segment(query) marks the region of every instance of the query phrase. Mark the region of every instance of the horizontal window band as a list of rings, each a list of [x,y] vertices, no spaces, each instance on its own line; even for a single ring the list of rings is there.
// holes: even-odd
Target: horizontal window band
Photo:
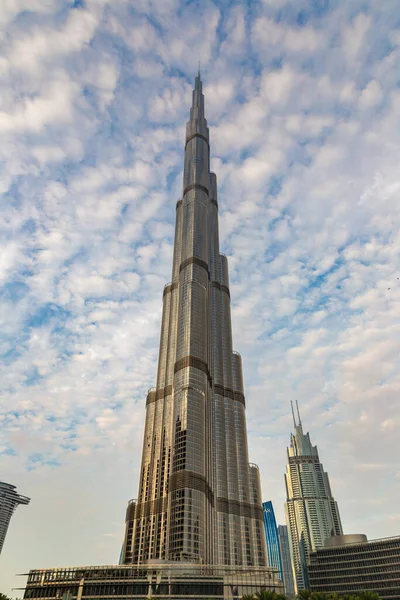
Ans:
[[[179,287],[179,283],[178,282],[174,282],[170,284],[169,284],[164,287],[163,296],[164,297],[169,293]]]
[[[202,371],[206,374],[209,381],[210,385],[212,385],[212,380],[207,363],[198,358],[191,355],[189,355],[182,358],[175,363],[174,368],[174,374],[181,370],[185,368],[192,367]]]
[[[326,496],[320,495],[322,496],[307,496],[305,491],[301,496],[292,496],[292,498],[286,500],[289,506],[292,503],[297,502],[301,502],[311,500],[315,500],[319,501],[322,500],[326,500],[330,502],[330,503],[334,503],[335,502],[333,498],[330,498]]]
[[[214,198],[211,198],[210,202],[215,205],[217,209],[219,208],[218,203]],[[182,203],[182,199],[181,199],[177,201],[176,206],[176,210],[177,210],[181,207]]]
[[[298,463],[313,463],[318,464],[319,462],[319,458],[314,456],[308,455],[305,455],[301,456],[289,457],[289,463],[297,464]]]
[[[215,385],[214,384],[213,389],[215,393],[222,396],[222,397],[226,397],[240,402],[244,405],[245,405],[245,399],[244,395],[240,392],[231,390],[230,388],[224,388],[223,386],[219,385]]]
[[[202,191],[208,195],[209,195],[209,190],[204,186],[200,184],[195,183],[188,186],[183,190],[183,197],[188,192],[195,189]]]
[[[140,518],[163,513],[167,511],[168,503],[168,496],[163,497],[152,500],[148,500],[144,502],[139,503],[130,505],[128,508],[130,520],[140,519]]]
[[[214,495],[208,483],[203,475],[187,470],[174,472],[170,477],[169,482],[169,491],[173,492],[177,490],[187,488],[199,491],[205,494],[210,504],[214,505]]]
[[[233,514],[239,516],[243,516],[249,518],[255,518],[258,520],[263,521],[263,511],[261,506],[247,502],[232,500],[222,497],[218,497],[216,503],[216,507],[218,512],[223,512],[229,514]]]
[[[223,284],[222,284],[217,281],[212,281],[212,286],[220,290],[225,292],[230,298],[230,291],[228,287]]]
[[[181,271],[186,267],[192,264],[195,264],[206,270],[208,274],[209,272],[209,268],[207,263],[197,257],[192,256],[187,259],[184,260],[180,265],[180,271]]]
[[[195,133],[191,135],[186,139],[185,147],[185,151],[188,144],[192,139],[197,138],[201,139],[206,142],[209,147],[209,142],[207,138],[203,135],[199,133]]]
[[[172,394],[172,385],[169,385],[164,388],[156,390],[153,390],[148,393],[146,401],[146,406],[160,399],[162,399]]]

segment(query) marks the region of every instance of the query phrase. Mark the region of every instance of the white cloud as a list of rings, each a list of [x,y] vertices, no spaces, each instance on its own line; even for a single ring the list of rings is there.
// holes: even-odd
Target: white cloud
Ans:
[[[147,388],[155,381],[163,285],[170,280],[175,203],[181,193],[183,145],[193,78],[200,57],[210,126],[212,167],[218,174],[221,248],[229,257],[235,347],[243,354],[251,461],[260,462],[265,499],[272,498],[279,520],[283,519],[285,451],[291,426],[289,399],[298,398],[306,428],[318,445],[340,507],[346,531],[365,531],[371,537],[391,535],[398,512],[399,477],[397,463],[400,379],[398,371],[400,307],[398,131],[400,95],[397,89],[398,30],[391,27],[390,8],[372,0],[338,4],[324,15],[311,10],[308,2],[265,0],[255,13],[241,5],[218,9],[213,2],[183,5],[177,1],[108,2],[93,0],[76,9],[63,0],[34,2],[6,2],[0,18],[4,55],[0,65],[0,127],[4,138],[0,150],[1,214],[0,306],[2,363],[1,446],[16,452],[2,455],[2,475],[32,497],[32,504],[17,511],[1,557],[0,580],[4,593],[16,584],[12,574],[51,564],[112,563],[119,557],[126,500],[136,493]],[[55,556],[54,538],[60,542]]]

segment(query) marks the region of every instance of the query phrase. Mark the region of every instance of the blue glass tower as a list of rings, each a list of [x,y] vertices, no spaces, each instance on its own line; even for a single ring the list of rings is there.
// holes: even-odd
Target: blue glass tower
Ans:
[[[277,524],[274,513],[273,506],[271,501],[267,501],[262,504],[263,510],[265,535],[267,548],[268,566],[278,569],[279,577],[283,583],[283,576],[282,561],[280,549]]]

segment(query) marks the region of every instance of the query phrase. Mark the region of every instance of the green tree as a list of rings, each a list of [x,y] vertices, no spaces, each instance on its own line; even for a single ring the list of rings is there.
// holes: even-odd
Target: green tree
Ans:
[[[312,594],[311,590],[299,590],[297,597],[298,600],[310,600]]]
[[[266,590],[262,590],[264,591],[257,592],[255,596],[256,600],[286,600],[286,597],[283,595],[275,593],[277,592]]]
[[[312,592],[311,595],[310,600],[328,600],[328,596],[326,593],[322,592]]]
[[[380,600],[380,598],[379,594],[373,591],[363,591],[357,594],[357,599],[360,600]]]

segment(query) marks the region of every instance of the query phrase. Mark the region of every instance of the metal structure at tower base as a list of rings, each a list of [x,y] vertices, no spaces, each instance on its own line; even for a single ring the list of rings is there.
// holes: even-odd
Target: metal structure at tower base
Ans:
[[[160,600],[237,600],[248,594],[252,595],[261,590],[283,593],[282,583],[277,577],[277,571],[269,568],[251,567],[211,566],[180,562],[152,561],[148,564],[137,565],[99,566],[33,570],[29,572],[24,598],[29,599],[45,598],[51,600],[66,598],[81,600],[93,600],[97,598],[119,600],[147,600],[153,598]]]

